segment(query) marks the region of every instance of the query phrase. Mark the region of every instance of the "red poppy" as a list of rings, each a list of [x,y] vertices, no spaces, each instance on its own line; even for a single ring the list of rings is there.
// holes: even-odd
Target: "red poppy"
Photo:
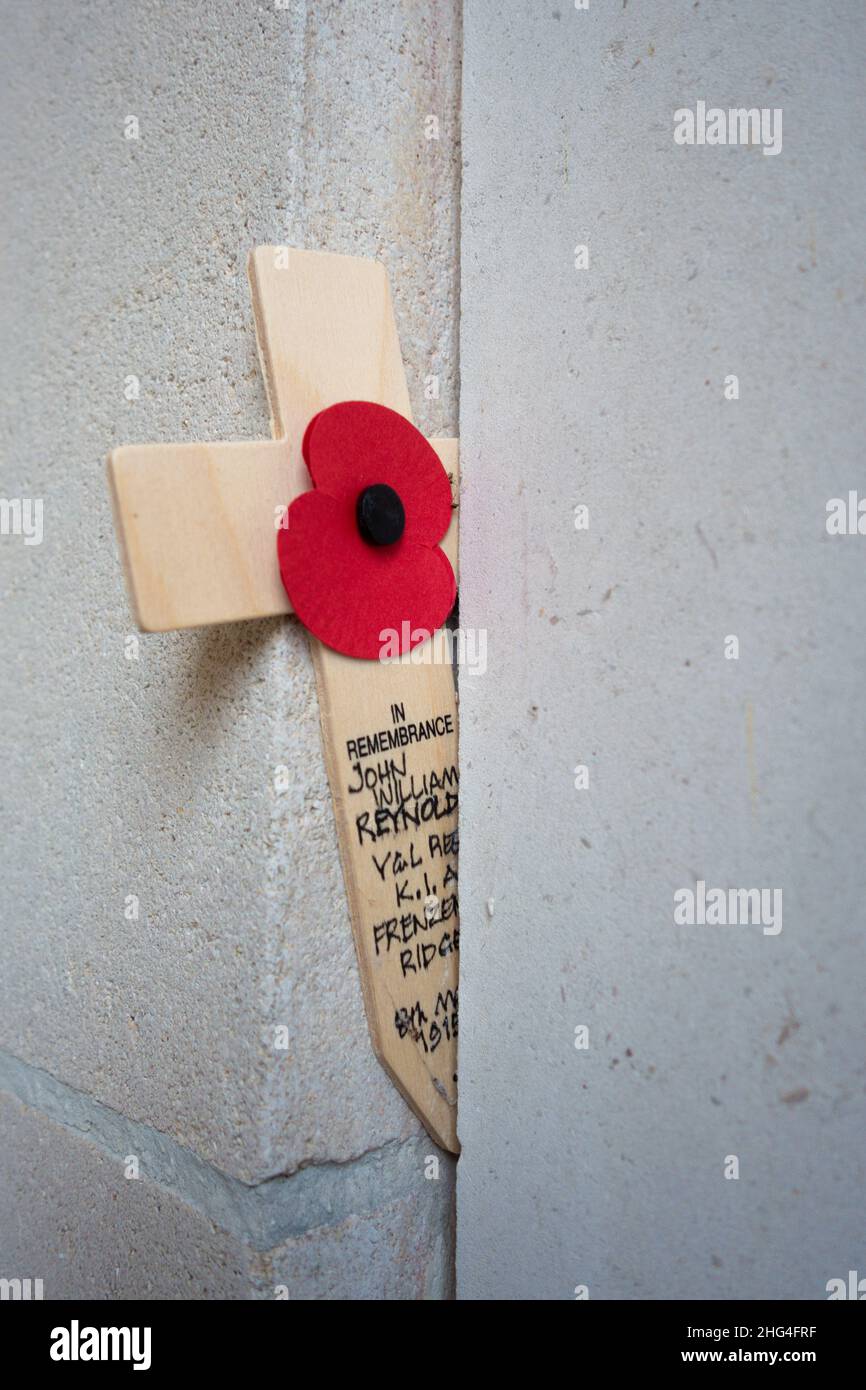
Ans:
[[[410,650],[440,628],[455,603],[456,587],[453,569],[439,545],[452,519],[450,481],[435,451],[421,433],[399,413],[374,403],[352,401],[335,404],[314,416],[303,439],[303,453],[314,487],[291,502],[286,526],[278,531],[278,557],[282,580],[293,607],[303,624],[325,644],[349,656],[371,659]]]

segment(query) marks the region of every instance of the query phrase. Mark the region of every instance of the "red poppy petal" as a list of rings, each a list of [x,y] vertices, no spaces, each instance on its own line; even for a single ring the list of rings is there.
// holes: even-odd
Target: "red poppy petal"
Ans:
[[[353,504],[363,488],[375,483],[387,483],[401,496],[407,518],[404,539],[434,546],[444,537],[451,520],[451,484],[438,456],[423,435],[407,419],[391,409],[369,402],[341,402],[322,411],[311,421],[304,436],[303,453],[316,489],[335,498],[350,498]]]
[[[295,611],[306,627],[327,645],[347,655],[368,659],[380,658],[392,632],[402,654],[418,644],[441,627],[455,603],[456,587],[452,568],[443,551],[404,538],[392,546],[371,547],[359,535],[354,518],[354,507],[313,489],[292,501],[286,527],[278,532],[278,556],[282,580]]]

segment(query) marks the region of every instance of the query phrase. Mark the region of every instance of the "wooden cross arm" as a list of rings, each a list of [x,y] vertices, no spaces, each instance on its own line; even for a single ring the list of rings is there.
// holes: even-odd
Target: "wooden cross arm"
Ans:
[[[296,440],[121,446],[109,457],[109,475],[116,527],[135,618],[142,631],[155,632],[291,613],[291,607],[279,575],[276,545],[277,528],[291,500],[311,486]],[[453,496],[457,496],[458,440],[443,438],[430,440],[452,480]],[[457,572],[456,511],[442,547]]]
[[[118,537],[137,621],[145,631],[159,631],[288,613],[291,609],[279,577],[275,529],[283,508],[311,484],[301,456],[302,433],[315,412],[340,400],[363,399],[386,403],[410,419],[410,405],[385,268],[376,262],[278,247],[259,247],[251,254],[248,265],[261,361],[268,393],[273,441],[118,447],[109,458],[109,475]],[[457,444],[453,439],[432,442],[456,484]],[[456,570],[456,525],[453,521],[444,547]]]

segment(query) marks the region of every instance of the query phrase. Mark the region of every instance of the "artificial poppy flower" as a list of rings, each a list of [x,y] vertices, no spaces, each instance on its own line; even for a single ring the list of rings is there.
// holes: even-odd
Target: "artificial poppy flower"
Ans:
[[[368,402],[343,402],[321,411],[307,426],[302,450],[314,487],[291,502],[285,527],[278,531],[278,557],[282,580],[293,607],[303,624],[325,644],[349,656],[371,659],[412,649],[441,627],[455,603],[456,587],[453,569],[439,545],[452,519],[450,481],[435,450],[410,422],[392,409]]]

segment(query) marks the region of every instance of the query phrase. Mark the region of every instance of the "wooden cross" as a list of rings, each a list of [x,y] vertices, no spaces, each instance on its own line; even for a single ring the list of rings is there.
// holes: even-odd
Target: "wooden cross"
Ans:
[[[154,632],[290,613],[277,562],[276,528],[291,499],[311,486],[300,448],[306,426],[317,411],[343,400],[368,400],[412,417],[387,276],[378,262],[279,247],[259,247],[250,255],[249,268],[260,356],[270,407],[273,441],[124,446],[111,453],[109,471],[116,526],[137,621],[144,631]],[[456,1153],[457,1084],[457,715],[451,663],[417,660],[392,664],[347,658],[311,637],[325,757],[373,1051],[438,1144]],[[379,732],[432,721],[438,733],[428,741],[411,741],[394,752],[374,753]],[[430,440],[457,488],[457,440]],[[442,546],[456,571],[457,527],[454,519]],[[374,812],[382,806],[395,813],[386,817],[379,837]]]

